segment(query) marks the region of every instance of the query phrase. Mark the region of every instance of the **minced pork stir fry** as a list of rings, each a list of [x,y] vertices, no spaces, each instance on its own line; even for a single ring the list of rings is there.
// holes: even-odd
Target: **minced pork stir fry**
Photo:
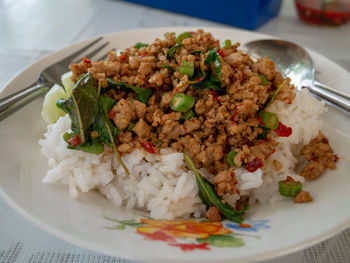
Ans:
[[[235,186],[237,182],[234,171],[236,167],[243,167],[251,173],[264,166],[265,160],[273,153],[278,143],[274,140],[278,136],[290,136],[293,130],[279,121],[277,115],[264,110],[273,100],[280,100],[287,104],[291,104],[295,96],[293,85],[276,70],[273,62],[266,57],[254,63],[251,58],[237,49],[240,43],[231,43],[230,39],[221,43],[203,30],[192,32],[185,32],[177,36],[173,33],[166,33],[163,39],[157,39],[151,44],[138,43],[133,47],[123,50],[120,55],[111,51],[105,61],[91,61],[85,58],[81,63],[69,65],[73,75],[72,79],[80,85],[98,87],[97,93],[104,95],[105,100],[98,101],[98,105],[108,120],[107,130],[96,125],[96,117],[84,119],[92,110],[96,116],[99,109],[86,108],[79,123],[74,126],[74,114],[69,109],[67,101],[58,102],[58,106],[71,115],[73,133],[64,135],[69,147],[97,153],[103,151],[103,143],[114,146],[118,156],[132,152],[134,148],[141,147],[151,153],[158,153],[161,148],[170,147],[176,151],[185,153],[194,169],[204,167],[215,176],[212,181],[218,201],[226,193],[239,193]],[[311,143],[321,143],[317,150],[313,147],[303,149],[311,163],[301,173],[307,178],[315,178],[327,167],[334,169],[337,158],[330,147],[327,139],[320,133],[319,138]],[[207,217],[215,221],[221,219],[220,214],[229,217],[225,211],[200,193],[201,200],[208,205]],[[287,196],[290,187],[298,184],[290,178],[282,183],[282,190],[287,187]],[[106,140],[103,134],[115,136],[116,140]],[[238,211],[246,209],[238,204],[233,210]],[[88,94],[80,94],[83,100],[89,101]],[[281,165],[277,160],[274,164],[276,171]],[[80,126],[86,121],[85,131]],[[81,129],[73,130],[78,125]],[[204,185],[210,182],[203,180]],[[314,149],[318,154],[313,155]]]

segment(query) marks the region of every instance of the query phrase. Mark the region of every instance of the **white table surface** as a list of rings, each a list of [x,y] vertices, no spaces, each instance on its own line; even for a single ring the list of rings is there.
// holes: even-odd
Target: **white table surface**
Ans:
[[[103,0],[57,0],[53,1],[37,0],[0,0],[0,90],[4,87],[8,81],[28,66],[45,55],[75,42],[103,34],[134,29],[164,26],[195,26],[199,28],[206,26],[228,26],[204,20],[146,7],[121,1]],[[32,263],[61,262],[82,263],[89,262],[132,262],[126,260],[97,254],[74,246],[48,234],[16,214],[4,201],[0,199],[0,263],[17,263],[28,262]],[[284,0],[279,16],[265,24],[256,31],[286,39],[310,48],[330,58],[350,71],[350,24],[338,28],[332,27],[319,27],[307,25],[298,20],[294,7],[294,0]],[[350,262],[350,229],[316,246],[268,262],[279,263],[307,263]]]

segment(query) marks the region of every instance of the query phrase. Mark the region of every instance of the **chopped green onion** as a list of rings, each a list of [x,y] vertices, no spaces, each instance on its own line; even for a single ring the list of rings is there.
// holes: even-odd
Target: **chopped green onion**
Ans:
[[[179,71],[181,74],[186,75],[190,77],[192,77],[194,72],[194,65],[193,61],[183,61],[185,60],[181,61],[181,65]]]
[[[63,134],[63,138],[65,142],[69,142],[67,141],[70,140],[72,137],[73,139],[74,133],[70,132],[71,133],[67,132]]]
[[[261,78],[261,83],[260,84],[264,86],[266,85],[267,81],[266,77],[263,75],[259,75],[260,80]]]
[[[194,105],[195,101],[193,97],[192,96],[188,96],[182,93],[179,93],[172,97],[171,101],[170,102],[170,107],[173,111],[182,112],[186,112],[190,110]]]
[[[135,127],[135,123],[131,122],[130,122],[127,128],[128,129],[126,130],[131,132],[134,127]]]
[[[192,37],[192,34],[189,32],[184,32],[180,34],[176,39],[176,43],[177,43],[181,44],[184,39]]]
[[[163,68],[166,68],[172,72],[175,72],[177,70],[175,69],[169,65],[162,65]]]
[[[134,47],[138,49],[142,48],[143,47],[148,47],[148,44],[143,43],[139,42],[135,44]]]
[[[277,129],[279,124],[279,120],[276,114],[268,112],[261,111],[259,114],[259,115],[264,123],[264,127],[266,128],[273,129],[271,130]]]
[[[279,191],[281,195],[291,197],[295,197],[298,193],[302,191],[302,183],[294,181],[291,177],[288,176],[286,180],[282,181],[279,182]]]
[[[222,45],[223,48],[231,48],[232,47],[231,40],[228,39],[226,40],[225,41]]]
[[[183,119],[188,120],[194,117],[195,115],[194,111],[192,109],[190,110],[184,114],[184,115]]]
[[[228,154],[227,159],[227,161],[230,165],[235,166],[234,161],[235,156],[236,158],[237,153],[236,151],[232,151]]]

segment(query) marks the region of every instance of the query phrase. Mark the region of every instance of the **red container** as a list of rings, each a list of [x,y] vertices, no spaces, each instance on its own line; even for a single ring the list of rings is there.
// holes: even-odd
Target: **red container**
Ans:
[[[295,0],[295,4],[298,12],[299,18],[303,21],[310,24],[321,25],[325,25],[338,26],[346,23],[350,21],[350,0]]]

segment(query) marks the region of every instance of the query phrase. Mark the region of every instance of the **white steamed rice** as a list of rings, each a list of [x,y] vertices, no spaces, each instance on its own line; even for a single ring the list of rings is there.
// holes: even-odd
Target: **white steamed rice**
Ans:
[[[172,219],[192,216],[199,217],[203,215],[204,207],[197,195],[198,190],[193,172],[187,170],[182,153],[175,152],[169,148],[161,150],[159,155],[151,154],[141,149],[136,149],[130,154],[123,155],[122,159],[130,171],[130,176],[126,175],[112,152],[108,151],[98,155],[67,149],[62,136],[66,131],[70,130],[70,120],[67,114],[58,120],[55,124],[49,125],[43,139],[38,142],[42,148],[42,153],[47,157],[50,168],[43,180],[44,183],[60,183],[69,186],[69,190],[72,197],[77,197],[79,192],[87,192],[93,189],[97,189],[118,207],[124,206],[130,209],[135,208],[144,209],[150,212],[150,216],[157,219]],[[275,152],[266,162],[266,173],[259,169],[252,174],[241,168],[235,170],[239,190],[242,195],[249,195],[251,205],[257,202],[262,203],[274,203],[282,198],[278,192],[278,182],[290,176],[296,180],[303,182],[304,178],[297,174],[294,170],[299,161],[298,155],[303,145],[308,144],[311,139],[316,137],[323,124],[319,116],[326,110],[324,104],[311,96],[307,91],[297,92],[294,102],[290,106],[276,100],[267,110],[276,113],[282,123],[293,128],[292,136],[286,137],[280,137],[276,140],[280,143]],[[239,194],[227,195],[223,197],[233,206],[238,198]],[[277,160],[284,166],[281,170],[275,171],[272,160]],[[201,168],[202,173],[210,179],[214,177]]]

